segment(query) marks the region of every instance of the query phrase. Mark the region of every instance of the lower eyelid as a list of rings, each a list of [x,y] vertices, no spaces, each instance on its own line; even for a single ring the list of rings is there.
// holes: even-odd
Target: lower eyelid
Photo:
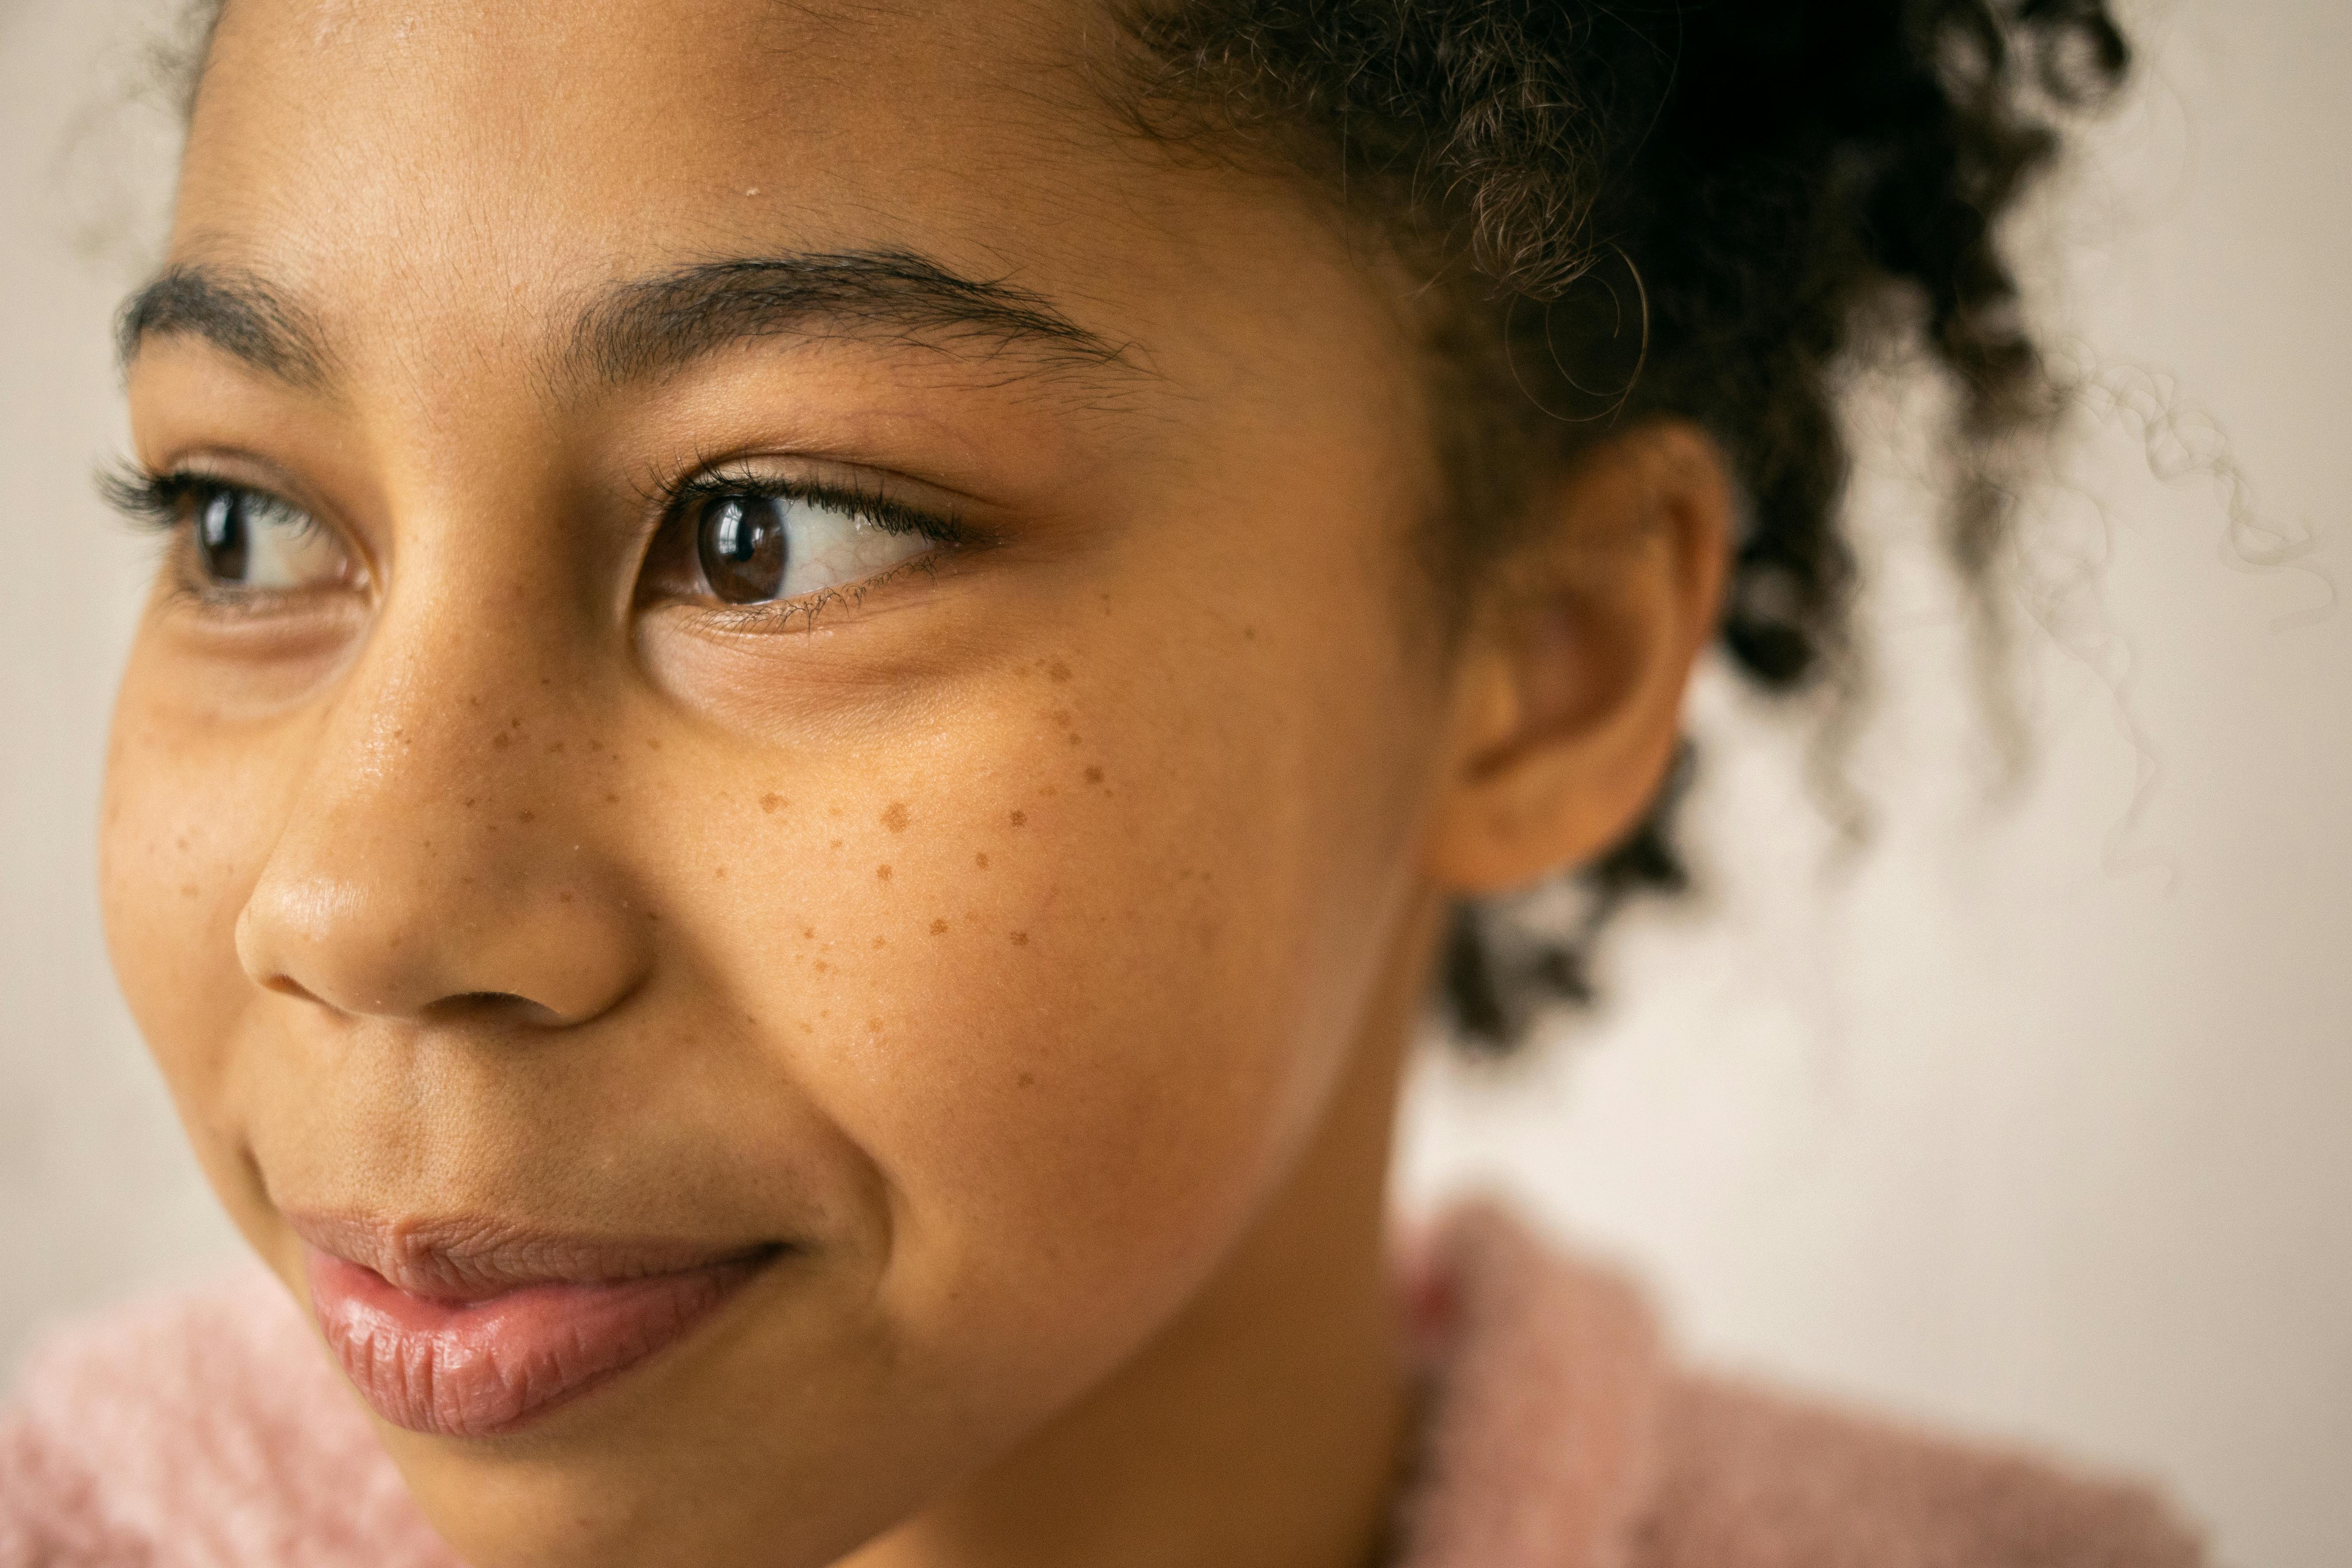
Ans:
[[[751,635],[803,630],[820,615],[863,608],[866,598],[914,574],[929,574],[936,570],[936,559],[945,547],[936,547],[862,579],[784,598],[752,604],[735,605],[706,600],[681,606],[715,630]]]

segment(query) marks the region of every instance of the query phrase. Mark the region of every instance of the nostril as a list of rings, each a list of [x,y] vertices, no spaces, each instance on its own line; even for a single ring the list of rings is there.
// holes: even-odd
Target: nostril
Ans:
[[[483,991],[459,994],[440,999],[424,1011],[434,1021],[453,1022],[462,1018],[499,1018],[536,1026],[556,1026],[565,1021],[556,1010],[523,995],[503,992]]]
[[[325,1005],[315,994],[287,974],[271,974],[259,982],[264,988],[299,1000]]]

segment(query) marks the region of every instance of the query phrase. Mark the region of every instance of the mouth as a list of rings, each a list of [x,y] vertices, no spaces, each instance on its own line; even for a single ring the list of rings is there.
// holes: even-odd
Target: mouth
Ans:
[[[559,1236],[468,1221],[382,1222],[297,1214],[289,1217],[307,1245],[311,1305],[324,1339],[352,1384],[381,1418],[407,1431],[461,1437],[499,1436],[618,1378],[683,1339],[787,1247],[779,1242],[730,1249]]]

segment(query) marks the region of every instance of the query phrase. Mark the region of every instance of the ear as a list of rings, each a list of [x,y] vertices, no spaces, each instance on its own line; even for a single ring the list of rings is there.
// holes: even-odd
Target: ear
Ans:
[[[1441,890],[1460,897],[1523,887],[1601,854],[1633,829],[1659,788],[1677,746],[1683,698],[1695,660],[1716,629],[1731,529],[1731,490],[1719,448],[1687,421],[1660,420],[1612,438],[1537,495],[1525,546],[1500,566],[1480,600],[1456,674],[1444,777],[1424,849],[1424,871]]]

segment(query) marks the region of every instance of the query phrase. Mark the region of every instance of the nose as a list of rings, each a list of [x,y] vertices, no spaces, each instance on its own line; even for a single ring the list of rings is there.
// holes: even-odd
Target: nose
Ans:
[[[487,1013],[531,1026],[575,1026],[609,1011],[642,982],[653,959],[643,909],[621,864],[598,839],[612,816],[593,809],[611,782],[580,765],[589,752],[580,661],[562,658],[563,637],[541,635],[510,615],[471,615],[449,602],[404,624],[388,612],[308,726],[306,767],[235,931],[239,963],[256,984],[352,1016],[426,1022]]]

